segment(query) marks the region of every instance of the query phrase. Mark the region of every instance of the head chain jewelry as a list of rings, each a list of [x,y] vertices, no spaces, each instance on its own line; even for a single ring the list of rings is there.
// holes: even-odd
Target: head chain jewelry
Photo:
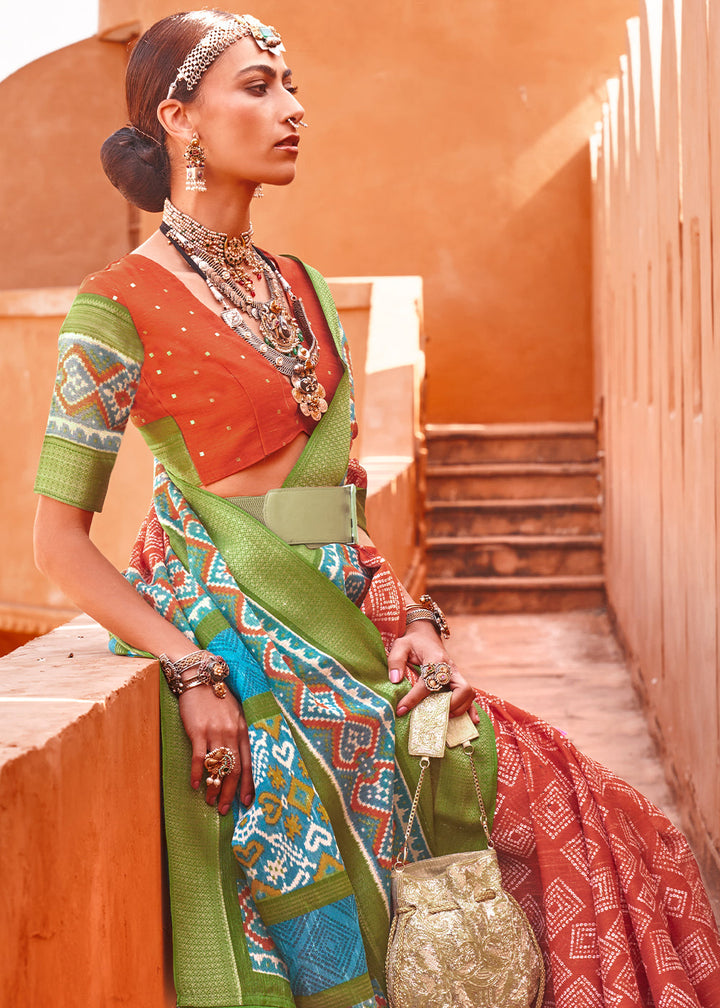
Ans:
[[[140,129],[139,127],[129,124],[127,128],[131,131],[140,136],[150,141],[157,146],[161,148],[162,144],[161,141]]]
[[[167,99],[171,99],[180,85],[184,84],[187,91],[192,91],[197,85],[206,71],[218,56],[233,43],[245,37],[252,37],[259,48],[276,55],[285,50],[280,35],[274,27],[265,25],[250,15],[234,15],[234,22],[217,26],[207,32],[185,58],[168,90]]]
[[[205,758],[204,763],[205,769],[210,773],[205,783],[209,786],[220,786],[224,777],[231,773],[235,766],[235,755],[228,747],[219,747],[208,752]]]

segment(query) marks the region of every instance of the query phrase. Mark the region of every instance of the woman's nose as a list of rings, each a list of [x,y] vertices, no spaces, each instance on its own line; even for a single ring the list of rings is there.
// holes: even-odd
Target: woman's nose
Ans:
[[[305,110],[299,101],[292,95],[292,109],[286,118],[294,120],[296,123],[304,118]]]

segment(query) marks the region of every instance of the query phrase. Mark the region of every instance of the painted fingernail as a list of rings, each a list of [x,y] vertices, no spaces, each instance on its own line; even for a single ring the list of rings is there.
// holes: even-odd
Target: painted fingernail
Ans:
[[[406,706],[401,706],[397,708],[396,712],[396,716],[400,717],[407,713],[408,709]]]
[[[219,813],[222,815],[226,815],[230,808],[229,804],[225,804],[218,808]]]
[[[400,682],[402,678],[402,674],[400,670],[396,669],[390,669],[389,673],[389,677],[391,682],[396,684]]]
[[[251,793],[246,795],[242,796],[242,802],[246,807],[251,805],[252,801],[252,797]]]

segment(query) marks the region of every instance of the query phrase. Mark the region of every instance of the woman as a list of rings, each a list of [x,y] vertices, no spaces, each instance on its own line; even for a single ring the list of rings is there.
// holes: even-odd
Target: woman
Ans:
[[[145,210],[164,210],[162,228],[133,253],[86,280],[61,332],[58,376],[37,479],[36,562],[70,597],[111,631],[115,651],[158,655],[169,687],[161,686],[164,791],[178,1003],[184,1006],[382,1006],[389,911],[389,873],[402,841],[419,769],[407,752],[407,712],[444,684],[453,718],[468,712],[480,735],[477,765],[487,798],[494,799],[494,725],[499,761],[495,838],[509,887],[523,904],[542,943],[551,975],[545,1005],[720,1005],[720,945],[692,857],[672,826],[626,785],[585,759],[547,725],[484,694],[476,698],[445,650],[443,618],[429,599],[416,606],[362,530],[362,469],[348,457],[354,428],[349,360],[334,306],[322,277],[296,260],[270,257],[251,244],[250,204],[259,184],[286,185],[294,178],[303,115],[278,33],[248,16],[198,11],[163,19],[137,42],[127,71],[129,126],[110,137],[102,150],[106,173],[127,198]],[[157,458],[153,503],[123,578],[88,539],[93,512],[101,509],[120,436],[130,415]],[[471,780],[452,753],[434,766],[434,794],[423,794],[411,840],[413,858],[481,846]]]

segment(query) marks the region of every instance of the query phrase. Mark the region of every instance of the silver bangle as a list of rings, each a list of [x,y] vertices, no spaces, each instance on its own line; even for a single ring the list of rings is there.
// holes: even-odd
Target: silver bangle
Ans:
[[[224,682],[229,673],[228,665],[222,658],[207,651],[196,650],[173,663],[165,653],[159,656],[159,662],[171,692],[178,698],[189,689],[199,685],[208,684],[212,686],[213,691],[218,698],[224,698],[227,694],[227,688]],[[197,668],[197,675],[186,680],[182,679],[182,673],[193,668]]]
[[[411,605],[406,608],[406,625],[417,620],[426,620],[432,622],[439,636],[444,639],[450,636],[450,631],[447,621],[443,612],[429,594],[423,594],[420,599],[421,605]]]

